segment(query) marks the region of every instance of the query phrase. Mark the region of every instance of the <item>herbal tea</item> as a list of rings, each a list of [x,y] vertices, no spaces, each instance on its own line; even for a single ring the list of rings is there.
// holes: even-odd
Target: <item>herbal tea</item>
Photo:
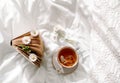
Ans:
[[[77,59],[75,51],[71,48],[70,47],[66,47],[66,48],[61,49],[58,55],[59,61],[62,65],[67,66],[73,66],[75,63]]]

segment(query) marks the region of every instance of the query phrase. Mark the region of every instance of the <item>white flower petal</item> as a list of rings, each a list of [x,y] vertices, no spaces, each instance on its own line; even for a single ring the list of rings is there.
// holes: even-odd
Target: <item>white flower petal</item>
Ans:
[[[25,44],[29,44],[31,41],[30,37],[28,36],[26,36],[22,38],[22,42]]]
[[[33,30],[30,32],[31,36],[35,37],[38,36],[39,32],[37,30]]]
[[[29,55],[29,59],[33,62],[35,62],[37,59],[37,55],[33,53],[32,53]]]

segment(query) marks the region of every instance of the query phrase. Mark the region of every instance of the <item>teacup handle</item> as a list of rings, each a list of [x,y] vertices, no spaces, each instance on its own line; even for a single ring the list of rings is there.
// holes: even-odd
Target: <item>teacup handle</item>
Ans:
[[[64,73],[63,67],[58,63],[57,57],[55,57],[55,63],[54,63],[56,70],[60,73]]]

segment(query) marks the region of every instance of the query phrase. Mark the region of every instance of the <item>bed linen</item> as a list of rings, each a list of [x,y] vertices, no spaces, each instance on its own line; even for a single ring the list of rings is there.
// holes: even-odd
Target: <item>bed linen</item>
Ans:
[[[0,83],[120,83],[120,27],[120,0],[0,0]],[[10,45],[10,40],[28,31],[33,29],[37,29],[40,33],[44,41],[45,46],[45,50],[43,62],[40,68],[36,67],[29,62],[22,56],[13,49]],[[79,64],[77,69],[73,73],[66,75],[59,74],[55,70],[52,65],[52,57],[57,49],[61,47],[66,45],[74,47],[79,55]]]

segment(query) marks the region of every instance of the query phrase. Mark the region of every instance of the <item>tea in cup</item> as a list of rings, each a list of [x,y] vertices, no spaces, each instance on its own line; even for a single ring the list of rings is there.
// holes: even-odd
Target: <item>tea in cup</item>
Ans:
[[[75,50],[71,47],[65,46],[66,47],[62,47],[56,54],[56,55],[53,56],[53,64],[56,70],[60,73],[71,73],[72,72],[77,68],[79,60],[78,62],[78,58],[79,59],[77,54]]]

